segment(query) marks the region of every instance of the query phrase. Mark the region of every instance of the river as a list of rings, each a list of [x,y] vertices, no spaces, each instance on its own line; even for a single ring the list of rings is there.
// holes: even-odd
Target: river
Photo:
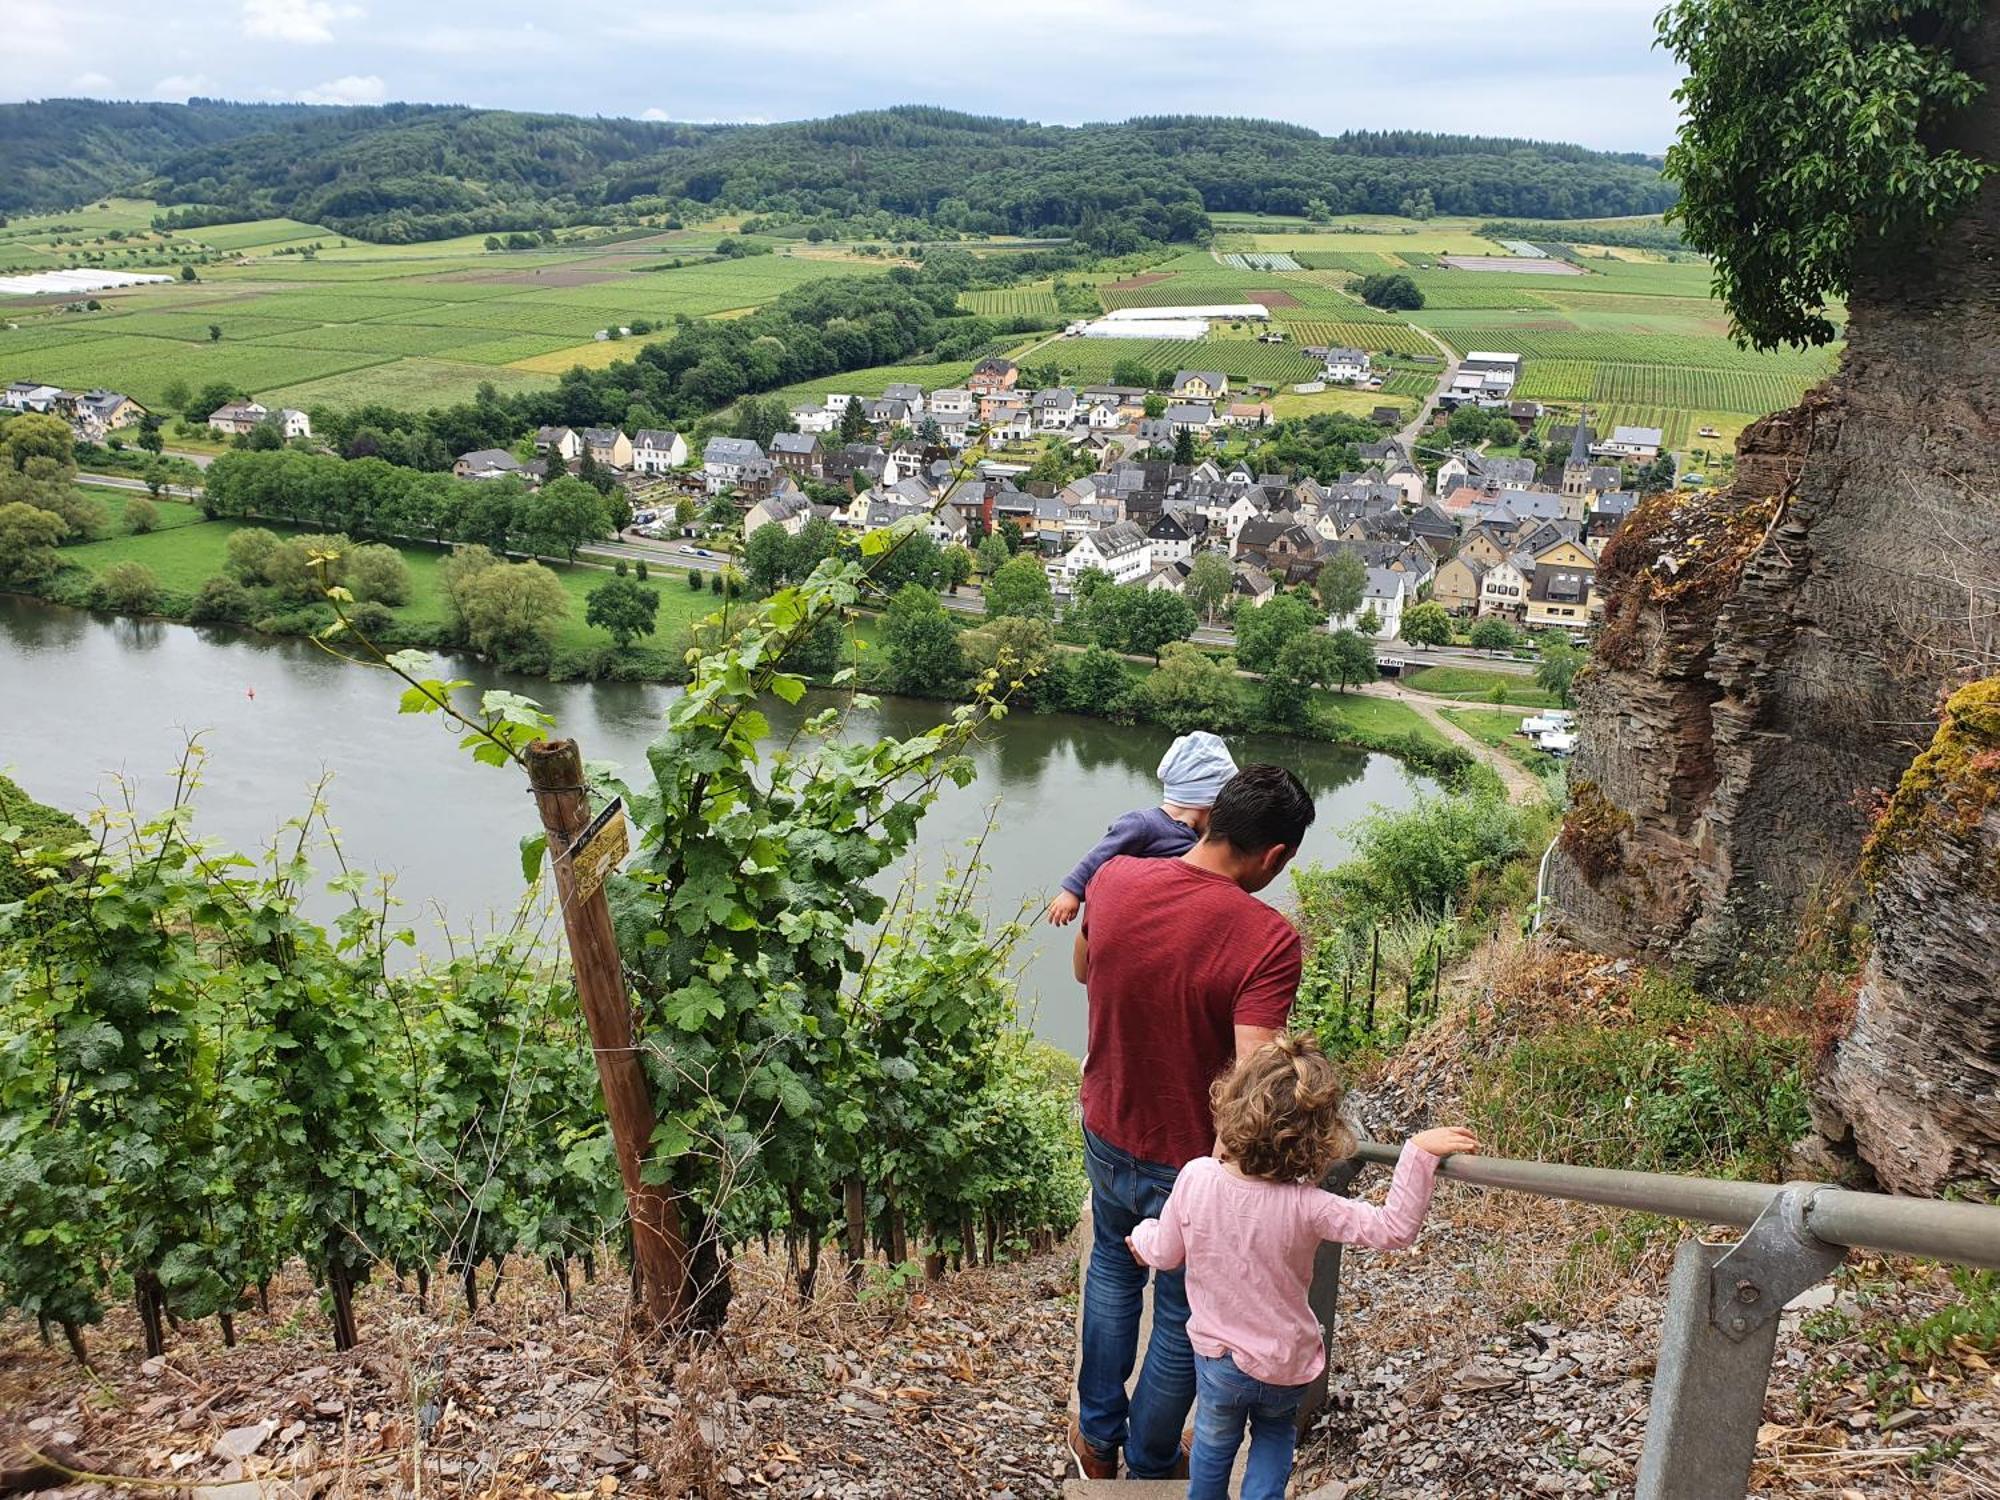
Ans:
[[[517,839],[537,825],[518,775],[473,763],[432,718],[398,714],[393,679],[334,660],[307,641],[102,616],[0,595],[0,766],[35,797],[77,813],[121,797],[121,776],[142,811],[163,806],[188,735],[198,733],[207,752],[195,826],[226,845],[254,853],[304,807],[314,782],[330,773],[326,799],[350,863],[389,874],[412,920],[436,943],[441,915],[459,932],[513,908],[523,890]],[[968,789],[947,787],[921,829],[917,856],[932,870],[982,831],[996,798],[1000,812],[984,848],[991,911],[1009,916],[1025,901],[1041,902],[1114,815],[1159,801],[1154,769],[1171,736],[1166,730],[1075,717],[1019,714],[994,727],[972,752],[979,774]],[[1405,807],[1427,783],[1391,757],[1305,741],[1238,736],[1231,743],[1239,763],[1268,759],[1293,766],[1315,794],[1319,817],[1304,847],[1308,860],[1334,861],[1349,851],[1345,831],[1372,806]],[[588,754],[643,774],[643,753],[673,688],[646,685],[562,684],[513,677],[475,661],[455,661],[453,674],[539,700]],[[1074,1053],[1084,1044],[1083,996],[1068,971],[1068,935],[1038,924],[1022,949],[1022,1007],[1042,1036]],[[888,697],[850,720],[851,733],[908,736],[940,720],[942,704]],[[781,734],[801,711],[774,704],[769,715]],[[1289,881],[1268,893],[1283,905]]]

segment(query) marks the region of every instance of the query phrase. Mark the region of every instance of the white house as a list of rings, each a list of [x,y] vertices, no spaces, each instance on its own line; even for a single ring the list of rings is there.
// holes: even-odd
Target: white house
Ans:
[[[1340,346],[1327,348],[1323,356],[1323,379],[1331,383],[1353,384],[1366,380],[1370,375],[1372,363],[1371,356],[1366,352],[1356,348]]]
[[[52,410],[62,388],[30,381],[18,381],[9,385],[0,396],[0,403],[17,412],[47,413]]]
[[[994,437],[1002,441],[1026,441],[1032,437],[1035,429],[1033,413],[1023,407],[1011,410],[996,418],[991,430]]]
[[[1469,351],[1460,362],[1444,398],[1445,404],[1460,404],[1470,401],[1485,406],[1507,405],[1521,370],[1521,357],[1518,353],[1494,351]]]
[[[1213,406],[1198,401],[1171,403],[1167,409],[1164,417],[1177,437],[1181,432],[1204,433],[1215,425],[1215,414]]]
[[[702,471],[706,493],[716,495],[741,481],[747,465],[764,460],[765,456],[760,446],[751,439],[717,436],[709,440],[704,450]]]
[[[1143,580],[1152,568],[1152,556],[1146,535],[1135,522],[1122,521],[1113,525],[1082,534],[1060,560],[1064,586],[1073,588],[1077,575],[1094,568],[1108,575],[1114,583],[1127,584]]]
[[[311,436],[310,418],[306,412],[296,409],[284,408],[278,410],[274,415],[283,436],[287,441]]]
[[[1369,568],[1367,584],[1360,607],[1353,614],[1329,616],[1329,630],[1357,629],[1361,617],[1373,609],[1379,624],[1373,634],[1376,640],[1390,640],[1398,638],[1410,580],[1405,574],[1382,568]]]
[[[1488,568],[1481,578],[1478,611],[1479,616],[1495,615],[1517,621],[1524,617],[1532,582],[1533,562],[1521,554],[1514,554]]]
[[[641,429],[633,436],[632,467],[637,472],[658,474],[679,468],[687,462],[688,453],[686,441],[677,431],[660,429]]]
[[[1663,443],[1663,430],[1658,428],[1631,426],[1616,426],[1609,437],[1591,446],[1589,451],[1597,456],[1650,462],[1657,458]]]
[[[950,388],[931,391],[927,401],[927,411],[942,424],[954,419],[969,421],[976,412],[977,404],[971,392],[962,388]]]
[[[815,434],[826,434],[836,431],[839,425],[840,414],[829,407],[819,403],[803,403],[790,408],[790,416],[795,427],[800,433]]]
[[[567,426],[544,426],[537,429],[534,438],[534,446],[538,452],[547,453],[552,450],[565,462],[572,462],[579,458],[584,448],[584,443],[581,435]]]
[[[1068,387],[1055,387],[1037,392],[1033,399],[1036,424],[1041,429],[1060,429],[1069,427],[1075,414],[1076,404],[1076,391]]]
[[[777,525],[788,535],[797,535],[811,517],[811,505],[802,492],[792,490],[773,494],[755,503],[744,516],[743,533],[746,539],[755,531],[766,525]]]
[[[247,434],[259,426],[269,415],[268,409],[254,401],[245,400],[228,403],[210,414],[206,422],[214,432],[232,435]]]

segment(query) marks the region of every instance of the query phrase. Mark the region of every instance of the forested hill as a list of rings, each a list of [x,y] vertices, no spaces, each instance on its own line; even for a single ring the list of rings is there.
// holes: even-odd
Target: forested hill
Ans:
[[[339,114],[345,111],[295,104],[242,104],[196,99],[184,104],[50,99],[32,103],[0,104],[0,212],[68,208],[143,182],[164,162],[188,150],[250,134],[266,135],[277,127],[313,115]]]
[[[185,221],[284,215],[387,241],[581,221],[619,210],[727,209],[830,224],[885,217],[986,233],[1074,232],[1109,250],[1127,239],[1194,239],[1211,211],[1390,213],[1411,210],[1511,218],[1563,218],[1659,212],[1675,197],[1649,158],[1515,140],[1380,131],[1331,137],[1272,121],[1170,116],[1069,128],[911,107],[765,126],[687,125],[414,105],[304,110],[195,101],[186,107],[53,101],[0,108],[0,209],[60,207],[113,190],[143,191],[183,209]]]

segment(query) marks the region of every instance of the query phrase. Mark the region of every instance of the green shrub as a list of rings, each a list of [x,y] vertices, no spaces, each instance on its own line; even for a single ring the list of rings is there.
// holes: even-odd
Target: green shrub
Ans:
[[[1678,979],[1648,975],[1633,994],[1629,1014],[1588,1012],[1513,1044],[1496,1057],[1474,1062],[1466,1096],[1472,1123],[1498,1154],[1556,1159],[1576,1165],[1681,1173],[1716,1173],[1773,1180],[1783,1177],[1789,1147],[1809,1129],[1805,1072],[1812,1054],[1809,1038],[1703,999]]]
[[[248,621],[254,609],[254,602],[248,590],[236,580],[225,575],[214,575],[202,582],[188,611],[188,619],[194,623],[206,623],[240,625]]]

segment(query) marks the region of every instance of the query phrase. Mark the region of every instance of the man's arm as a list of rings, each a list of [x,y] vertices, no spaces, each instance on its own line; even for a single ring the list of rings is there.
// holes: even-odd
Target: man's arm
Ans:
[[[1263,1045],[1277,1038],[1279,1031],[1273,1028],[1240,1024],[1234,1025],[1235,1055],[1238,1059],[1247,1058]]]
[[[1089,966],[1087,926],[1079,926],[1073,944],[1073,973],[1077,983],[1087,983]]]

